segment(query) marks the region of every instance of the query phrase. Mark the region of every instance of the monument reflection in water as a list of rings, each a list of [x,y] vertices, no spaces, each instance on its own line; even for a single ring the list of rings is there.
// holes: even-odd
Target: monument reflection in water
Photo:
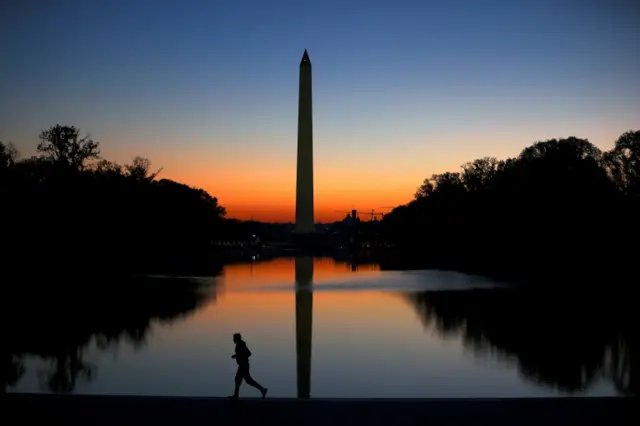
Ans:
[[[311,367],[312,329],[313,315],[313,292],[312,288],[313,270],[313,258],[309,257],[295,257],[296,315],[296,347],[297,381],[297,394],[298,398],[310,398]]]

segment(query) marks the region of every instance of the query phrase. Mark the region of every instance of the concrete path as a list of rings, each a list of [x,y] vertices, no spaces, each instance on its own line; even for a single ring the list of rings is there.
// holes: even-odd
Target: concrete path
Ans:
[[[640,425],[640,398],[492,399],[433,399],[425,400],[393,399],[280,399],[274,398],[263,400],[247,399],[237,402],[216,398],[155,397],[138,396],[74,396],[9,394],[0,396],[2,424],[119,425],[264,425],[314,425],[323,426],[396,425],[400,426],[417,425],[475,425],[534,425],[541,426],[564,425]]]

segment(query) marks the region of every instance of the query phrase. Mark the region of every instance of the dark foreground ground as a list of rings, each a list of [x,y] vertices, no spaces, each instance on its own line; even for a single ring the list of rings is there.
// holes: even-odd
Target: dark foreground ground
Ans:
[[[556,425],[640,425],[639,398],[502,399],[403,400],[397,399],[312,399],[308,400],[286,399],[248,399],[237,402],[216,398],[150,397],[140,396],[70,396],[9,394],[0,396],[2,424],[35,424],[86,425],[262,425],[319,425],[323,426],[354,425],[533,425],[549,426]]]

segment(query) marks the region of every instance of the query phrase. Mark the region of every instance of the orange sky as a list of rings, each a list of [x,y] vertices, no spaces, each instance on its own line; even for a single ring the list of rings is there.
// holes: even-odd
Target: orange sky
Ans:
[[[160,176],[203,188],[216,197],[227,210],[227,217],[265,221],[282,222],[294,221],[295,209],[295,163],[286,159],[244,156],[234,156],[234,161],[226,160],[233,153],[225,153],[224,159],[210,161],[217,155],[203,156],[188,153],[183,158],[172,155],[157,155],[152,160],[154,167],[164,166]],[[373,210],[384,213],[390,211],[390,207],[406,203],[412,199],[416,188],[422,181],[424,173],[414,166],[400,173],[393,171],[403,169],[393,164],[381,164],[377,158],[370,168],[365,165],[353,166],[343,161],[327,163],[317,161],[314,172],[315,214],[316,223],[340,220],[353,208],[366,212]],[[412,161],[408,160],[407,165],[411,166]],[[187,169],[182,164],[190,164]]]
[[[343,147],[337,151],[329,145],[330,139],[320,134],[314,141],[314,172],[315,218],[317,222],[341,220],[352,207],[362,212],[377,211],[383,213],[412,200],[416,189],[430,174],[461,170],[460,165],[477,158],[492,156],[501,159],[516,156],[534,141],[574,135],[587,137],[601,149],[606,150],[611,148],[616,138],[630,126],[620,125],[600,126],[597,122],[584,131],[571,131],[577,127],[569,123],[563,126],[547,124],[532,126],[519,134],[506,124],[492,126],[497,130],[468,132],[463,131],[436,135],[404,135],[387,144],[378,141],[368,149],[362,149],[363,139],[351,136],[343,139]],[[176,149],[172,140],[135,140],[136,147],[115,147],[116,141],[126,140],[126,136],[114,135],[101,141],[105,157],[124,164],[138,154],[151,159],[153,168],[164,168],[158,178],[167,178],[208,190],[227,210],[227,217],[278,222],[293,222],[295,213],[295,128],[290,133],[279,137],[265,137],[265,145],[273,144],[273,148],[250,149],[242,140],[225,143],[221,140],[200,140]],[[275,143],[282,140],[289,140],[287,148]]]
[[[293,222],[295,214],[295,159],[261,153],[238,153],[232,148],[201,149],[176,153],[156,147],[152,159],[153,168],[164,167],[158,178],[167,178],[205,189],[227,209],[227,217],[278,222]],[[463,162],[443,152],[438,162],[429,158],[425,148],[421,148],[408,155],[404,151],[385,156],[366,152],[354,155],[354,160],[348,157],[332,159],[330,153],[319,151],[314,161],[315,222],[326,222],[340,220],[353,208],[361,212],[375,211],[386,214],[393,207],[409,202],[423,179],[431,174],[457,168]],[[136,155],[141,155],[132,150],[109,151],[104,155],[124,162]],[[461,159],[467,157],[456,155]]]

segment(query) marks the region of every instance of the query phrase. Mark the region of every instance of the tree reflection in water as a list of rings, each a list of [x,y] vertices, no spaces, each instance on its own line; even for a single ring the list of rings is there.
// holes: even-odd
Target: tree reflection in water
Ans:
[[[602,293],[593,295],[563,294],[517,289],[495,289],[487,290],[425,292],[407,293],[406,297],[416,309],[425,327],[434,327],[443,336],[461,336],[466,347],[477,354],[505,357],[516,360],[520,373],[532,381],[568,393],[576,393],[586,390],[599,378],[610,379],[621,394],[640,394],[639,336],[633,331],[633,324],[637,324],[640,316],[631,298]]]
[[[36,356],[48,361],[51,367],[37,373],[43,388],[53,392],[65,393],[73,392],[78,380],[92,380],[98,367],[84,361],[83,354],[92,344],[103,352],[124,343],[130,344],[139,349],[143,347],[155,324],[169,323],[192,314],[199,308],[214,300],[216,295],[216,278],[199,279],[193,278],[174,278],[130,277],[116,282],[69,283],[63,286],[53,283],[31,287],[22,283],[4,288],[2,333],[4,340],[1,351],[3,359],[0,379],[3,393],[15,386],[25,374],[24,356]]]

